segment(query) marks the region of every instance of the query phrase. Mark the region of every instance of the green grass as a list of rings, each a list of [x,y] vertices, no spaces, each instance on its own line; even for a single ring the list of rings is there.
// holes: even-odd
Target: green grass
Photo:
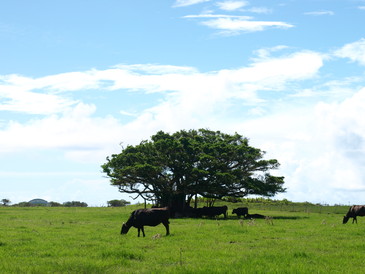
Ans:
[[[347,210],[338,214],[330,210],[324,210],[320,213],[296,212],[277,210],[273,211],[257,209],[253,212],[274,216],[273,226],[264,220],[239,220],[231,215],[228,220],[196,219],[170,219],[171,235],[166,237],[164,226],[145,227],[146,237],[137,238],[137,229],[132,228],[127,235],[119,235],[122,222],[127,220],[130,213],[137,206],[131,206],[123,208],[26,208],[0,207],[0,273],[208,273],[363,273],[365,265],[365,218],[358,218],[359,225],[349,223],[342,226],[342,216]],[[152,237],[160,233],[162,237]]]

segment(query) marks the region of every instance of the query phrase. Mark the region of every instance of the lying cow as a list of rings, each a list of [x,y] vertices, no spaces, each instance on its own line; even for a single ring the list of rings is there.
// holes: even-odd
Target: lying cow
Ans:
[[[356,221],[357,224],[357,216],[365,216],[365,206],[363,205],[354,205],[350,207],[347,213],[343,218],[343,224],[345,224],[348,222],[349,218],[353,218],[352,224],[353,223]]]
[[[215,207],[205,207],[205,206],[202,208],[198,208],[194,210],[196,217],[200,217],[201,218],[202,216],[213,217],[218,216],[222,214],[224,215],[224,218],[227,218],[227,212],[228,208],[227,206]]]
[[[132,226],[138,229],[138,237],[140,237],[140,231],[142,231],[143,237],[145,237],[144,226],[156,226],[161,223],[165,226],[166,230],[166,235],[169,235],[169,212],[168,208],[153,208],[149,209],[138,209],[132,212],[127,222],[123,224],[121,230],[121,234],[127,234],[129,230]]]
[[[240,218],[240,216],[244,216],[245,217],[248,213],[248,208],[246,207],[242,207],[234,209],[233,208],[232,214],[237,214],[237,217]]]

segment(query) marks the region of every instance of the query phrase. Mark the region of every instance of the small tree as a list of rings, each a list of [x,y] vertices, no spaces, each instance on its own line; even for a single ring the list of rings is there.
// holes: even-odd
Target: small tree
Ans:
[[[107,202],[108,207],[123,207],[130,204],[130,202],[123,199],[119,200],[111,200]]]
[[[2,199],[1,201],[3,205],[3,206],[7,206],[12,202],[8,199]]]

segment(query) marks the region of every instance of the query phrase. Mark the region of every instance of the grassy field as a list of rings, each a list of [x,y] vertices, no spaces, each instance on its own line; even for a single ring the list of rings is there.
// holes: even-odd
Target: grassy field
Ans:
[[[144,228],[147,236],[138,238],[136,229],[132,227],[127,235],[119,235],[122,222],[127,220],[130,213],[137,206],[129,206],[124,208],[50,208],[44,207],[30,208],[0,207],[0,273],[210,273],[364,273],[365,265],[365,218],[359,218],[359,224],[350,224],[342,225],[342,217],[348,208],[334,210],[330,207],[321,209],[321,213],[313,213],[308,210],[300,211],[287,211],[274,208],[261,209],[257,208],[252,212],[273,216],[273,224],[260,220],[251,221],[238,219],[231,215],[226,219],[170,219],[171,236],[165,236],[165,230],[162,225]]]

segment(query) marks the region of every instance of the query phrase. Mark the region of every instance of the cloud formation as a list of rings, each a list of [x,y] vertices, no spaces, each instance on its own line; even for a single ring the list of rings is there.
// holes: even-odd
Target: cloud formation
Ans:
[[[333,11],[311,11],[313,12],[308,12],[304,13],[305,15],[320,16],[327,15],[331,15],[331,16],[335,14]]]
[[[243,12],[267,14],[272,11],[266,7],[252,7],[246,8],[251,4],[247,1],[221,1],[214,4],[220,10],[231,14],[222,14],[216,13],[212,10],[195,15],[188,15],[182,17],[185,18],[193,18],[199,21],[200,24],[219,31],[219,34],[226,35],[238,35],[243,33],[263,31],[272,28],[288,29],[294,27],[292,24],[280,21],[262,20],[256,20],[252,16],[242,15]],[[233,11],[237,14],[232,14]]]
[[[320,90],[300,87],[304,80],[307,86],[319,76],[323,67],[333,60],[326,54],[310,51],[285,52],[291,49],[283,45],[259,50],[251,63],[243,67],[204,72],[192,67],[149,64],[117,65],[112,68],[63,73],[36,78],[17,75],[5,75],[0,77],[0,110],[6,113],[10,111],[36,115],[25,121],[3,121],[0,130],[0,155],[16,153],[34,149],[63,151],[65,157],[73,161],[101,163],[107,155],[115,152],[120,144],[135,144],[161,130],[172,132],[182,129],[207,128],[231,133],[238,132],[250,138],[253,145],[266,150],[270,158],[277,158],[282,165],[278,172],[286,176],[287,186],[291,194],[291,199],[302,201],[310,197],[313,201],[321,198],[324,193],[336,193],[334,199],[341,200],[345,188],[350,192],[365,189],[364,181],[365,173],[360,169],[363,163],[365,147],[365,124],[362,118],[365,93],[365,88],[352,88],[350,80],[342,85],[330,82],[322,86],[322,101],[310,101]],[[96,101],[89,103],[77,94],[96,90],[101,96],[105,91],[109,94],[118,93],[121,99],[127,94],[140,94],[158,96],[152,105],[132,113],[118,106],[106,115],[99,115],[98,111],[104,107]],[[348,58],[364,66],[363,51],[364,39],[348,44],[333,52],[333,57]],[[340,92],[347,88],[347,100],[328,100],[333,93],[328,92],[329,87]],[[120,114],[128,114],[128,120],[122,120]],[[305,182],[310,182],[312,187],[306,186]],[[307,97],[301,96],[307,91]],[[293,105],[292,100],[299,100]]]
[[[246,1],[224,1],[222,2],[217,2],[216,5],[217,5],[219,9],[226,11],[233,11],[238,10],[248,5],[249,3]]]
[[[349,58],[352,62],[357,62],[362,65],[365,65],[365,39],[363,38],[358,41],[351,43],[347,44],[340,49],[334,52],[335,56],[342,58]]]
[[[238,18],[220,17],[213,20],[209,20],[201,22],[201,24],[217,30],[224,31],[221,33],[228,34],[238,34],[242,32],[252,32],[263,31],[269,28],[279,28],[286,29],[294,27],[294,25],[288,23],[277,21],[252,21]]]
[[[197,4],[212,1],[210,0],[176,0],[175,5],[174,3],[173,7],[184,7],[193,5]]]

